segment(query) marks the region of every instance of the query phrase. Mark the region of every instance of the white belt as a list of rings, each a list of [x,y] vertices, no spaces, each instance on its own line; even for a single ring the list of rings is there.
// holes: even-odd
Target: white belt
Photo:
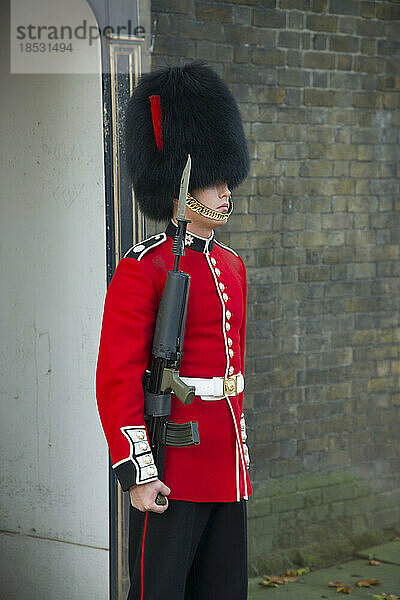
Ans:
[[[186,384],[195,386],[196,390],[196,395],[201,397],[204,400],[218,400],[223,398],[226,396],[234,396],[240,394],[244,389],[244,378],[241,372],[238,373],[229,377],[197,378],[183,377],[181,378]]]

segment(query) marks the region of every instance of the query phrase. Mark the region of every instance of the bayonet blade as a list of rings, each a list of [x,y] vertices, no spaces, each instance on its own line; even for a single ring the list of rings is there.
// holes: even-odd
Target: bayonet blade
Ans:
[[[185,219],[185,211],[187,195],[190,176],[191,168],[191,158],[189,153],[188,155],[187,161],[183,171],[180,184],[180,190],[178,203],[177,216],[177,220],[181,220]]]

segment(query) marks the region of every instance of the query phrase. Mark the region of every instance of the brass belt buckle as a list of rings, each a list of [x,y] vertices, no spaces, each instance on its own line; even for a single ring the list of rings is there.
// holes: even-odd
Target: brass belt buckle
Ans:
[[[224,393],[227,395],[236,395],[238,394],[237,389],[237,374],[232,376],[224,379]]]

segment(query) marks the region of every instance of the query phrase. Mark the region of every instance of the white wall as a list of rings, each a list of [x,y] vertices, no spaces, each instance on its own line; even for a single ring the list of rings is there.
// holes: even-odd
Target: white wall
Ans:
[[[108,598],[108,451],[100,425],[95,400],[94,378],[104,296],[106,288],[101,85],[100,75],[10,75],[8,46],[9,24],[8,6],[1,6],[1,91],[0,282],[0,396],[1,406],[0,429],[1,472],[0,511],[0,598],[25,600],[102,600]]]

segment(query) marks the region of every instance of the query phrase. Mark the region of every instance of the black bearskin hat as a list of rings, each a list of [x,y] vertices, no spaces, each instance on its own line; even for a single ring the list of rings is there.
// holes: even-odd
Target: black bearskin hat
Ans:
[[[178,198],[181,175],[189,152],[191,156],[191,173],[188,191],[209,186],[220,180],[226,181],[230,189],[236,188],[246,177],[251,165],[238,106],[230,90],[218,74],[203,61],[197,60],[180,66],[170,66],[142,75],[128,102],[125,118],[125,148],[128,171],[141,211],[147,216],[157,221],[164,221],[172,217],[172,198]]]

